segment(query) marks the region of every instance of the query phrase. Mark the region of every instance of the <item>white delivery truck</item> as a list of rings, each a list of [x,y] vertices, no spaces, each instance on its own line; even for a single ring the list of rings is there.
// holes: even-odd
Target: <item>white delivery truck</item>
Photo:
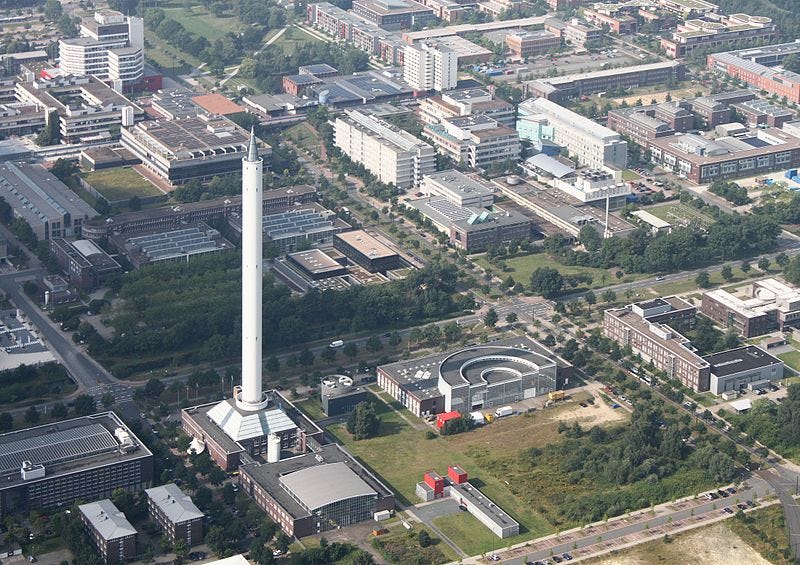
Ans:
[[[499,418],[511,415],[513,414],[513,410],[511,406],[504,406],[496,409],[495,414],[495,418]]]
[[[333,349],[338,348],[343,346],[344,344],[343,340],[334,340],[336,341],[331,342],[329,346],[329,347]]]

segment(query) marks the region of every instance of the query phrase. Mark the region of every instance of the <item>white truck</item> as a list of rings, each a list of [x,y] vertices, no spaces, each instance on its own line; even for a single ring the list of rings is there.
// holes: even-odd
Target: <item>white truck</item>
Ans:
[[[512,415],[513,414],[513,410],[511,406],[504,406],[496,409],[495,414],[495,418],[499,418]]]
[[[333,349],[338,348],[343,346],[344,344],[343,340],[335,340],[329,344],[329,347]]]

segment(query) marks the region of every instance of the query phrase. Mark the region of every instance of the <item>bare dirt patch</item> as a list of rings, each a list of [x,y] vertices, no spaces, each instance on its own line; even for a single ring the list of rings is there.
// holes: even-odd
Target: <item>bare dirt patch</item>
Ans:
[[[706,565],[769,565],[770,562],[765,559],[724,524],[717,524],[708,528],[699,529],[676,537],[669,544],[659,540],[640,545],[624,551],[619,555],[588,560],[593,565],[642,565],[702,563]]]

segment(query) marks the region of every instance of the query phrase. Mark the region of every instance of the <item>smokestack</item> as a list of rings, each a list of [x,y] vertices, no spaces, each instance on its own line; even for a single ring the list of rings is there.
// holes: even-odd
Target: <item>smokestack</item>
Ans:
[[[242,161],[242,380],[241,393],[236,396],[236,404],[241,410],[254,411],[262,409],[266,404],[262,390],[262,263],[263,251],[262,247],[263,181],[263,161],[259,156],[254,132],[252,128],[247,154]]]

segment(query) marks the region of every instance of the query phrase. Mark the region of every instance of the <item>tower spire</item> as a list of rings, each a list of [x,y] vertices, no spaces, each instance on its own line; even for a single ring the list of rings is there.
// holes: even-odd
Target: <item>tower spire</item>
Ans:
[[[254,125],[251,129],[248,150],[248,152],[246,160],[249,162],[257,162],[259,159],[258,151],[254,129]]]

